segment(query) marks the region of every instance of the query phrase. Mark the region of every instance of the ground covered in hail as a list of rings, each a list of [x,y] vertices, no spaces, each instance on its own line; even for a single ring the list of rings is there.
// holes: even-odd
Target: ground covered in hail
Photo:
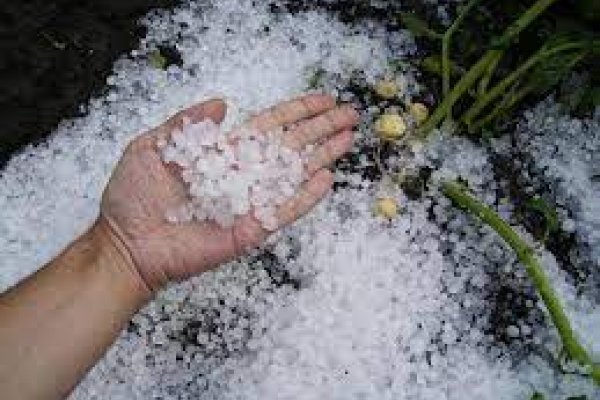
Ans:
[[[571,118],[550,98],[525,113],[512,134],[483,146],[442,132],[382,154],[383,169],[410,171],[400,191],[380,175],[372,150],[377,142],[370,127],[385,105],[377,102],[364,90],[390,70],[389,60],[401,61],[397,79],[405,101],[427,98],[427,89],[419,85],[419,72],[409,62],[417,49],[412,37],[403,30],[388,30],[373,20],[351,27],[325,11],[282,12],[260,2],[223,0],[211,4],[190,2],[170,12],[154,13],[146,18],[148,34],[135,51],[115,64],[106,96],[92,100],[86,117],[64,121],[44,145],[29,148],[12,158],[0,176],[0,290],[10,286],[47,261],[95,218],[102,188],[126,143],[136,134],[159,123],[176,110],[211,96],[223,96],[229,104],[226,126],[232,126],[252,112],[318,85],[361,106],[363,115],[354,152],[337,166],[335,190],[311,215],[277,235],[252,255],[164,291],[137,315],[112,348],[71,396],[77,399],[528,399],[537,391],[552,399],[586,395],[590,400],[600,396],[590,379],[564,371],[558,337],[515,255],[493,231],[452,206],[436,189],[440,179],[459,178],[467,182],[477,196],[514,223],[523,211],[513,201],[517,191],[557,204],[560,235],[546,250],[539,246],[539,257],[562,298],[579,337],[596,359],[600,359],[598,291],[600,226],[599,197],[600,112],[587,119]],[[166,43],[176,47],[182,57],[182,67],[157,68],[150,55]],[[373,205],[380,196],[395,198],[402,210],[391,222],[373,215]],[[520,231],[534,243],[536,232]]]

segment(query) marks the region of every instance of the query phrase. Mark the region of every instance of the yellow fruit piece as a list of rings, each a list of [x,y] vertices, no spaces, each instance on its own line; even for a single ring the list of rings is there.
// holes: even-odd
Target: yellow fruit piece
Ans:
[[[388,219],[392,219],[397,216],[398,212],[398,205],[395,199],[389,197],[378,199],[375,206],[375,214]]]
[[[402,136],[405,132],[407,128],[406,124],[404,120],[400,115],[396,114],[384,114],[376,121],[374,126],[376,134],[382,139],[387,140],[392,140],[397,139]]]
[[[376,84],[375,89],[376,94],[380,97],[384,99],[390,99],[395,98],[399,90],[397,83],[393,80],[381,80]]]
[[[427,106],[422,103],[411,103],[409,107],[409,112],[412,117],[415,121],[419,125],[426,121],[429,115],[429,111],[427,107]]]

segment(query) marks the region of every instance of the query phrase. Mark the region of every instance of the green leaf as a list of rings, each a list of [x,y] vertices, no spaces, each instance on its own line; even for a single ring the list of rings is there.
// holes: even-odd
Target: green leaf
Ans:
[[[576,50],[560,52],[552,55],[541,60],[528,76],[529,77],[527,82],[535,93],[543,93],[551,89],[555,86],[571,72],[575,65],[579,63],[588,53],[590,49],[576,49]]]
[[[410,62],[400,59],[392,59],[394,60],[389,60],[388,65],[389,63],[389,68],[394,72],[403,72],[407,71],[410,67],[411,66]]]
[[[586,19],[590,21],[600,21],[600,2],[597,0],[576,0],[577,7],[576,8],[579,14]]]
[[[150,64],[150,65],[157,69],[165,69],[167,64],[167,59],[161,54],[160,50],[156,49],[149,53],[148,60]]]
[[[418,37],[420,36],[438,40],[442,40],[442,35],[436,32],[430,28],[426,22],[413,13],[400,13],[400,18],[405,28],[411,32],[414,36]]]
[[[441,55],[433,55],[425,58],[421,61],[421,67],[426,71],[435,75],[442,76]],[[459,76],[465,73],[465,69],[460,66],[450,59],[450,71],[451,75],[455,76]]]
[[[593,30],[589,28],[586,24],[582,23],[581,19],[568,16],[561,16],[556,19],[555,24],[555,28],[554,32],[562,34],[569,34],[573,35],[579,39],[588,39],[592,40],[598,35]]]
[[[308,88],[313,89],[315,89],[321,86],[323,79],[325,75],[325,71],[324,69],[319,67],[314,70],[308,80]]]
[[[561,95],[560,102],[564,104],[571,113],[579,109],[581,106],[589,90],[589,88],[583,85],[573,85],[568,88],[568,91]]]
[[[593,82],[589,74],[582,74],[573,82],[567,79],[561,87],[560,97],[558,99],[560,103],[567,107],[569,113],[579,116],[584,116],[593,113],[596,108],[600,106],[600,86]],[[589,70],[593,70],[594,66],[587,61],[585,67]]]
[[[509,49],[511,44],[514,39],[510,38],[506,38],[501,36],[497,36],[493,38],[492,38],[489,45],[489,49],[500,50],[505,50]]]
[[[559,224],[558,215],[555,209],[540,197],[536,197],[528,200],[526,204],[526,207],[531,210],[539,212],[543,216],[545,223],[545,229],[546,235],[551,232],[557,231],[559,228]]]
[[[539,392],[535,392],[531,397],[530,400],[543,400],[545,399],[544,395]]]
[[[580,104],[579,103],[578,111],[583,112],[589,111],[593,111],[596,107],[600,107],[600,86],[595,86],[593,87],[589,87],[583,97]]]
[[[572,396],[565,399],[566,400],[588,400],[588,397],[585,395],[581,395],[579,396]]]

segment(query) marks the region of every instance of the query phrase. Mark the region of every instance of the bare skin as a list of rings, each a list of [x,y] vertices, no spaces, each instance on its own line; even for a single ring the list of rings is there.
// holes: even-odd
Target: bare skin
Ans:
[[[209,117],[219,123],[225,115],[225,104],[219,100],[211,100],[182,111],[160,126],[141,135],[130,143],[118,164],[104,192],[99,216],[93,226],[52,261],[37,272],[0,296],[0,386],[3,399],[60,399],[66,397],[85,374],[104,353],[133,315],[169,282],[178,281],[201,273],[228,261],[261,244],[269,234],[251,214],[238,217],[231,228],[225,229],[211,222],[173,225],[165,222],[165,211],[185,200],[185,188],[172,166],[164,166],[156,149],[157,138],[166,138],[173,129],[181,125],[184,117],[196,122]],[[334,99],[325,95],[310,95],[282,103],[251,118],[248,123],[263,132],[282,126],[290,127],[284,135],[284,144],[295,149],[301,149],[310,144],[318,145],[306,167],[309,177],[296,195],[278,208],[277,214],[280,227],[287,225],[306,213],[327,193],[332,183],[332,174],[325,168],[350,149],[353,140],[351,130],[358,121],[357,113],[349,106],[336,106]]]

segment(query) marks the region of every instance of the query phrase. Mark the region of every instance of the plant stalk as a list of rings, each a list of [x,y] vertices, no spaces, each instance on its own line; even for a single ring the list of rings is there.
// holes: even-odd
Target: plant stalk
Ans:
[[[454,87],[443,100],[431,116],[419,130],[419,135],[426,135],[440,123],[446,116],[452,107],[464,93],[472,87],[477,80],[486,70],[490,63],[494,61],[497,57],[502,55],[503,50],[499,48],[495,48],[487,51],[480,59],[463,77]],[[534,4],[519,17],[518,20],[508,27],[498,41],[498,45],[507,46],[511,42],[534,20],[544,11],[557,0],[537,0]]]
[[[490,61],[499,50],[490,50],[474,65],[467,72],[455,85],[447,96],[445,96],[434,112],[430,117],[419,129],[417,133],[421,136],[425,136],[432,130],[445,118],[449,111],[459,98],[470,88],[471,88],[484,71]]]
[[[454,34],[463,22],[467,15],[481,0],[470,0],[461,11],[458,16],[449,28],[445,32],[442,39],[442,68],[443,90],[443,96],[445,97],[448,93],[450,89],[450,60],[449,56],[451,40]]]
[[[488,92],[477,100],[464,115],[461,119],[469,126],[474,119],[486,106],[498,97],[505,93],[507,89],[523,75],[541,61],[546,58],[561,52],[585,47],[587,43],[581,42],[572,42],[548,49],[543,47],[531,56],[522,64]]]
[[[486,92],[490,82],[491,81],[499,63],[503,56],[505,51],[503,51],[497,55],[494,60],[491,61],[485,71],[479,83],[478,88],[478,96],[483,96]]]
[[[461,184],[454,182],[443,182],[441,191],[458,206],[476,216],[498,233],[502,238],[515,252],[519,260],[525,267],[527,273],[544,303],[559,334],[564,348],[569,357],[589,370],[592,378],[596,384],[600,385],[600,366],[594,363],[589,354],[579,342],[563,309],[562,305],[545,272],[534,254],[533,250],[513,229],[510,225],[501,218],[498,214],[471,195],[467,191]]]
[[[503,100],[501,105],[493,110],[492,112],[470,126],[469,127],[469,133],[473,133],[478,131],[479,129],[483,127],[519,102],[532,91],[532,86],[525,86],[520,89],[513,93],[513,92],[507,94],[508,98],[504,99]]]

